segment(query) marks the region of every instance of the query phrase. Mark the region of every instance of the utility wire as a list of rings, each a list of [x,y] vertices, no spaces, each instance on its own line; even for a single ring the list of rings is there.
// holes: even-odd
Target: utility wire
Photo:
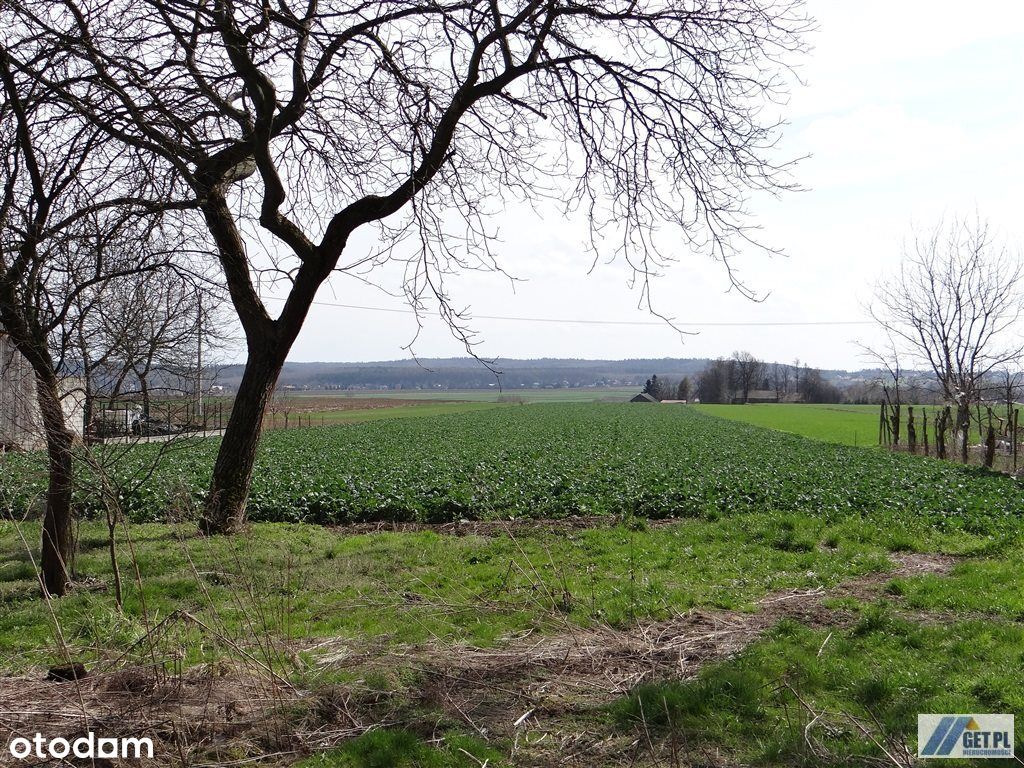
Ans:
[[[608,320],[577,318],[554,318],[484,315],[472,313],[472,320],[483,320],[560,324],[605,325],[616,326],[655,326],[664,327],[668,324],[664,321],[644,321]],[[845,326],[874,325],[873,321],[839,320],[841,321],[773,321],[727,322],[718,321],[704,322],[672,322],[672,326],[683,327],[781,327],[804,326]],[[348,304],[320,301],[313,301],[312,305],[319,306],[367,311],[405,314],[412,314],[414,310]],[[282,297],[264,296],[264,300],[285,301]]]

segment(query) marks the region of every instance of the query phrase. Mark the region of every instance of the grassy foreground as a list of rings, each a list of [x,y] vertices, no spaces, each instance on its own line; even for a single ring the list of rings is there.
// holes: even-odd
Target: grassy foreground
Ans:
[[[40,534],[37,525],[0,524],[0,604],[0,657],[10,672],[26,664],[59,661],[61,640],[75,658],[98,659],[117,651],[174,611],[185,609],[238,640],[262,631],[282,641],[341,636],[391,645],[435,641],[489,645],[514,632],[606,623],[617,626],[670,616],[697,606],[743,609],[770,590],[817,587],[888,567],[887,551],[915,546],[990,547],[985,539],[953,537],[936,540],[925,531],[895,533],[854,521],[830,526],[819,520],[762,514],[726,521],[689,521],[652,527],[622,525],[553,532],[542,528],[492,536],[449,536],[428,531],[342,535],[330,529],[306,525],[258,524],[240,538],[203,538],[190,525],[136,524],[127,529],[137,557],[142,589],[135,583],[127,539],[119,542],[126,595],[123,616],[113,604],[104,526],[83,524],[77,568],[79,580],[102,589],[83,588],[49,606],[38,599],[33,567],[20,537],[34,543]],[[189,662],[209,661],[205,654],[217,650],[198,644],[190,649]]]
[[[136,583],[127,541],[120,542],[126,596],[123,611],[115,606],[102,526],[83,524],[76,591],[48,606],[36,597],[33,571],[20,537],[35,541],[35,525],[6,523],[0,529],[0,673],[17,675],[71,658],[93,665],[113,660],[152,664],[153,647],[138,644],[160,628],[160,663],[207,665],[246,654],[300,686],[317,691],[329,685],[390,701],[401,713],[385,731],[374,731],[302,763],[314,767],[518,765],[509,739],[497,731],[486,737],[427,702],[418,693],[433,684],[424,676],[417,654],[443,652],[457,658],[461,648],[504,647],[514,636],[557,636],[604,624],[634,631],[695,608],[751,611],[762,596],[794,589],[811,592],[879,572],[887,597],[876,604],[855,597],[834,599],[835,626],[808,626],[788,618],[735,658],[707,665],[693,680],[659,676],[602,704],[581,703],[568,715],[551,714],[532,726],[535,738],[552,729],[585,728],[633,745],[639,765],[659,763],[675,750],[722,750],[754,765],[858,765],[881,754],[876,743],[894,739],[912,746],[917,711],[1018,711],[1023,704],[1017,683],[1024,633],[1024,557],[1018,541],[936,533],[909,520],[898,533],[854,518],[838,524],[787,515],[753,513],[722,519],[570,529],[527,527],[483,535],[452,536],[426,531],[351,534],[310,525],[257,524],[239,538],[198,538],[190,525],[135,524],[129,527],[143,588]],[[948,574],[885,579],[895,553],[918,549],[969,554]],[[323,654],[341,646],[354,661],[326,662]],[[816,732],[808,743],[803,729],[820,713]],[[171,621],[183,611],[190,621]]]

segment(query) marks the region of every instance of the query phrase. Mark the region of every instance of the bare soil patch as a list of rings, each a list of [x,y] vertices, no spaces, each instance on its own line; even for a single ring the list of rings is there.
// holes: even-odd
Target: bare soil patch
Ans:
[[[384,398],[361,397],[355,398],[320,396],[303,396],[288,398],[286,406],[292,413],[299,412],[304,413],[330,411],[362,410],[374,408],[389,408],[407,406],[416,406],[446,403],[467,402],[455,399]]]
[[[302,724],[286,723],[279,714],[298,696],[297,692],[272,680],[237,667],[208,664],[174,676],[161,667],[131,667],[103,673],[93,673],[83,679],[63,682],[45,681],[41,675],[0,679],[0,730],[6,737],[0,765],[8,764],[7,742],[18,736],[31,738],[39,732],[49,739],[60,737],[72,742],[92,732],[99,738],[150,738],[154,746],[154,759],[122,760],[97,759],[94,765],[226,765],[232,760],[258,755],[270,756],[294,753],[304,739]],[[93,764],[93,761],[63,761],[33,757],[17,761],[16,765]]]

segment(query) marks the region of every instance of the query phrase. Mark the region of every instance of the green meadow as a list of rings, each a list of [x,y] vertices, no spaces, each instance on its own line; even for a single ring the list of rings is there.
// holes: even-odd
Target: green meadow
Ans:
[[[702,412],[718,417],[790,433],[813,439],[855,446],[869,446],[878,445],[879,407],[872,405],[829,404],[774,404],[736,405],[700,404],[695,407]]]

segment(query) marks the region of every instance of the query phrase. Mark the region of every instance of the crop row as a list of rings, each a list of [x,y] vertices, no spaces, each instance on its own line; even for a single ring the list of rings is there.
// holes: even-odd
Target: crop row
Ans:
[[[827,444],[711,417],[684,407],[646,407],[628,404],[550,404],[459,414],[267,433],[261,447],[248,511],[253,520],[331,523],[354,521],[447,521],[460,518],[557,517],[578,514],[631,514],[653,518],[721,515],[755,509],[806,513],[829,517],[883,513],[918,516],[941,528],[990,533],[1016,522],[1024,509],[1024,486],[1019,480],[946,463],[875,450]],[[180,446],[162,460],[153,479],[136,483],[159,449],[141,445],[114,467],[114,479],[124,488],[123,507],[133,520],[163,520],[171,507],[196,506],[206,488],[217,441],[207,440]],[[0,506],[21,513],[45,486],[37,456],[20,456],[0,464]],[[84,512],[97,512],[93,493],[85,487],[78,490],[77,504]]]

